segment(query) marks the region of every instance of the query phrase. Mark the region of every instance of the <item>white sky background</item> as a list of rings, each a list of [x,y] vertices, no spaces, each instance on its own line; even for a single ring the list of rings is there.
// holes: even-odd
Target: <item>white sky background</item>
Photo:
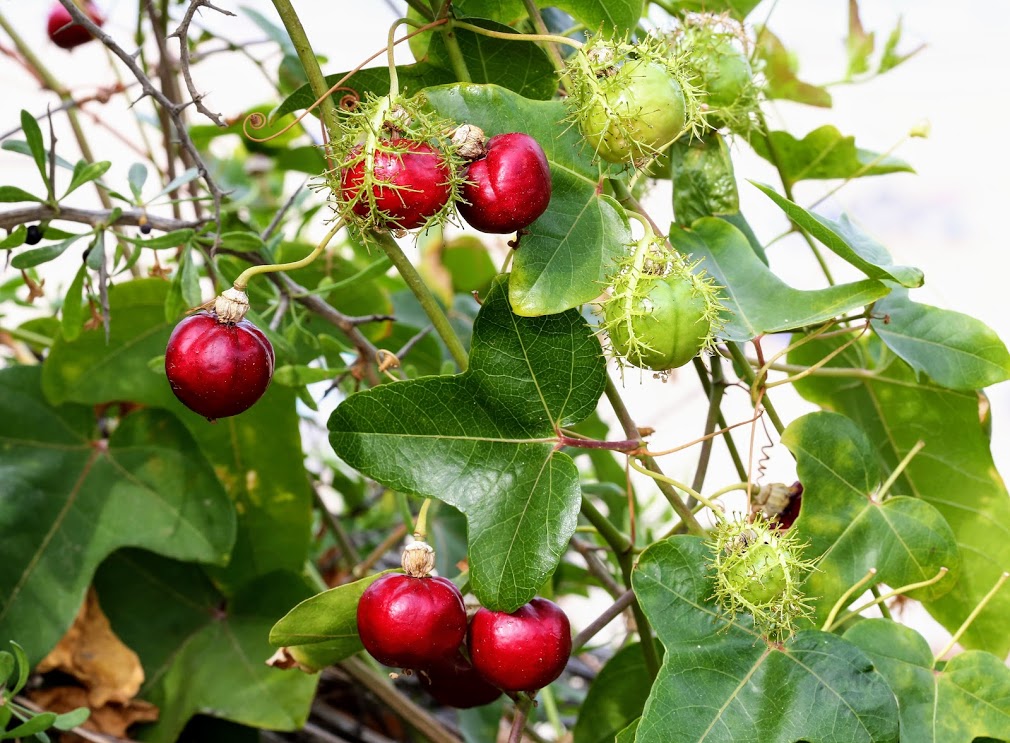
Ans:
[[[930,138],[907,141],[895,154],[911,163],[919,172],[864,179],[852,183],[821,207],[831,217],[843,210],[891,251],[896,263],[920,266],[925,271],[926,287],[911,293],[915,300],[967,313],[984,321],[1005,340],[1010,340],[1006,219],[1010,197],[1010,140],[1002,127],[1010,110],[1010,65],[1000,52],[1010,37],[1010,3],[977,0],[960,9],[943,0],[863,0],[863,27],[876,33],[879,49],[899,17],[904,16],[905,39],[898,51],[928,44],[915,58],[871,83],[833,87],[834,108],[826,111],[778,101],[766,107],[773,127],[801,136],[826,122],[855,137],[859,146],[876,151],[887,150],[924,119],[932,125]],[[383,0],[293,0],[316,50],[327,58],[326,73],[347,69],[380,49],[396,12]],[[778,0],[769,25],[801,61],[801,78],[815,84],[838,79],[844,74],[847,3],[843,0]],[[626,374],[627,398],[639,424],[656,426],[653,448],[673,446],[699,434],[706,406],[689,366],[666,387],[631,370]],[[111,80],[104,48],[92,43],[68,53],[49,43],[44,30],[49,0],[0,0],[0,9],[62,82],[81,95]],[[221,53],[193,68],[194,76],[210,109],[231,118],[260,103],[276,101],[270,85],[242,59]],[[744,212],[763,242],[779,234],[786,226],[780,210],[743,179],[779,183],[772,168],[739,144],[733,152]],[[15,127],[22,107],[39,114],[56,97],[39,91],[37,83],[9,58],[0,54],[4,101],[0,106],[0,133]],[[800,288],[824,283],[804,243],[784,239],[770,250],[773,267],[784,280]],[[98,158],[114,161],[107,182],[125,184],[127,169],[139,159],[86,115],[83,122]],[[999,469],[1010,474],[1010,383],[989,389],[993,410],[993,452]],[[98,0],[109,19],[106,28],[129,50],[136,17],[136,0]],[[31,159],[0,150],[0,183],[38,190],[38,175]],[[263,34],[242,15],[229,19],[207,10],[199,23],[241,43],[263,39]],[[137,131],[120,98],[103,107],[93,103],[88,109],[134,140]],[[814,408],[779,387],[772,398],[786,422]],[[661,225],[670,218],[669,184],[659,184],[646,203]],[[718,445],[706,491],[730,483],[731,466]],[[787,451],[774,454],[766,481],[792,481],[795,474]],[[691,480],[696,451],[668,458],[664,466],[673,477]],[[64,285],[72,274],[67,260],[41,267],[49,288]],[[807,205],[832,187],[834,182],[803,182],[795,188],[797,199]],[[59,152],[74,161],[79,155],[62,117],[56,117]],[[220,1],[222,8],[250,7],[276,20],[270,0]],[[730,390],[728,420],[747,418],[746,395]],[[93,191],[83,187],[71,199],[78,206],[98,207]],[[772,4],[766,1],[751,16],[752,22],[764,21]],[[397,62],[411,61],[406,43],[397,49]],[[252,53],[262,57],[270,46],[249,46]],[[746,435],[738,437],[746,452]],[[10,44],[0,31],[0,44]]]

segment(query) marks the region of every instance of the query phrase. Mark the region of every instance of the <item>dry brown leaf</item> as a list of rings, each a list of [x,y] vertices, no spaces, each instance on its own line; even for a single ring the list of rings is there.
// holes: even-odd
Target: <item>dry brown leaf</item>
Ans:
[[[138,656],[115,635],[101,609],[94,589],[90,587],[86,599],[73,624],[61,641],[38,666],[37,671],[42,672],[57,669],[74,676],[87,690],[87,706],[95,711],[110,702],[126,704],[137,694],[144,680],[144,673]]]
[[[114,702],[97,708],[92,707],[90,718],[81,726],[89,730],[119,738],[127,738],[127,728],[136,723],[151,722],[158,720],[159,711],[156,706],[148,702],[140,700],[133,700],[123,704]],[[68,712],[81,706],[89,706],[88,691],[81,687],[65,687],[39,688],[28,695],[35,703],[45,710],[60,713]]]

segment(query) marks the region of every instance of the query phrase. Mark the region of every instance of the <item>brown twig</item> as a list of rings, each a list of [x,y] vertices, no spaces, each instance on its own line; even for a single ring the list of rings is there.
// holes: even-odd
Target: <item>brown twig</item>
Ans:
[[[110,222],[113,213],[111,209],[94,210],[70,207],[61,207],[58,211],[49,205],[39,205],[0,212],[0,228],[10,229],[21,224],[50,220],[59,220],[89,225],[93,227],[110,224],[140,226],[143,218],[154,229],[166,232],[183,229],[198,229],[206,224],[209,220],[186,221],[154,215],[138,209],[124,210],[114,222]]]
[[[199,93],[193,80],[190,68],[191,61],[189,52],[188,41],[189,27],[196,12],[202,7],[206,7],[216,11],[226,16],[235,17],[235,14],[230,11],[214,6],[207,0],[192,0],[178,27],[168,38],[177,38],[180,45],[179,66],[191,98],[198,112],[213,121],[218,127],[223,128],[227,126],[222,118],[221,114],[210,111],[203,103],[204,94]]]

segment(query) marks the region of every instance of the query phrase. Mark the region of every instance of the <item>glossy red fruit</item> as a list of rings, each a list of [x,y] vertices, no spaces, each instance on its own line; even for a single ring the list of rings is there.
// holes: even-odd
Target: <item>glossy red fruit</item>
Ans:
[[[397,668],[426,668],[445,661],[456,654],[466,635],[467,619],[461,593],[449,580],[439,577],[416,577],[400,574],[390,574],[377,580],[366,589],[359,602],[357,610],[357,627],[359,636],[366,650],[380,663]]]
[[[69,11],[57,1],[51,8],[48,16],[47,27],[48,36],[52,42],[64,49],[71,49],[93,39],[91,33],[81,25],[74,23]],[[83,10],[95,24],[101,27],[104,23],[104,17],[93,3],[88,2],[84,5]]]
[[[511,614],[480,608],[472,619],[469,627],[468,646],[471,661],[478,672],[489,682],[505,691],[516,692],[523,691],[534,692],[544,687],[560,676],[568,661],[572,646],[570,622],[559,606],[546,599],[538,597]]]
[[[173,392],[182,403],[195,412],[211,420],[236,415],[251,407],[265,392],[273,374],[275,359],[271,344],[256,326],[247,320],[231,323],[222,323],[214,313],[203,311],[183,319],[172,332],[166,350],[165,367]]]
[[[466,222],[481,232],[507,234],[528,226],[547,209],[551,196],[551,179],[549,165],[543,150],[535,139],[523,133],[509,133],[493,136],[486,142],[486,155],[468,164],[465,173],[466,182],[460,190],[464,201],[457,202],[457,209]]]
[[[371,179],[377,213],[373,215],[367,194],[360,194],[364,180],[366,164],[363,159],[343,169],[341,176],[341,198],[346,202],[353,201],[352,212],[365,220],[372,216],[378,226],[408,230],[421,227],[447,204],[451,194],[450,172],[448,164],[438,150],[425,142],[399,140],[385,143],[375,151]],[[360,148],[355,148],[350,155],[352,159],[360,153]],[[385,147],[392,147],[395,151],[386,151]]]
[[[501,690],[487,682],[461,653],[457,652],[450,660],[422,670],[418,674],[423,688],[441,705],[462,709],[470,708],[484,705],[494,701],[501,696]]]

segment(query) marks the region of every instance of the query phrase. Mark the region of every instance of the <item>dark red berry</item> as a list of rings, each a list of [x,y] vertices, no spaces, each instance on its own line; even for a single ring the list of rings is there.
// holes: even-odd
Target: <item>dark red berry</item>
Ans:
[[[244,319],[234,323],[221,322],[214,313],[203,311],[183,319],[172,332],[166,350],[165,367],[173,392],[182,403],[195,412],[211,420],[236,415],[248,409],[264,394],[272,377],[275,359],[271,344],[255,325]]]
[[[424,142],[394,140],[381,143],[374,153],[371,180],[376,212],[372,213],[372,204],[367,194],[360,193],[365,177],[366,161],[362,159],[342,171],[341,178],[341,199],[346,202],[353,202],[352,212],[364,219],[372,218],[377,226],[409,230],[421,227],[444,207],[450,198],[451,188],[449,167],[439,150]],[[361,154],[360,146],[352,150],[350,160]]]
[[[487,141],[485,154],[468,165],[465,172],[465,182],[461,189],[461,196],[466,200],[457,203],[458,212],[471,226],[483,232],[505,234],[514,232],[527,226],[544,213],[550,201],[552,188],[549,164],[543,150],[535,139],[523,133],[509,133],[494,136]]]
[[[47,29],[50,40],[58,46],[65,49],[70,49],[90,41],[93,37],[89,31],[83,26],[74,22],[68,10],[60,2],[55,2],[50,10],[47,23]],[[104,24],[104,17],[93,3],[87,2],[84,6],[83,10],[94,23],[100,27]]]
[[[568,661],[572,646],[570,623],[565,613],[554,602],[538,597],[511,614],[480,608],[471,620],[468,637],[468,647],[471,661],[476,669],[486,680],[505,691],[516,692],[523,691],[534,692],[544,687],[560,676]]]
[[[25,243],[29,245],[34,245],[40,242],[42,238],[42,231],[38,225],[33,224],[27,227],[25,239]]]
[[[439,577],[416,577],[400,574],[390,574],[377,580],[364,591],[357,608],[357,627],[359,636],[366,650],[380,663],[399,668],[426,668],[445,661],[456,654],[466,635],[467,619],[461,593],[449,580]]]
[[[502,694],[501,690],[484,680],[462,653],[457,652],[451,659],[422,670],[418,674],[423,688],[441,705],[463,709],[485,705],[496,700]]]

